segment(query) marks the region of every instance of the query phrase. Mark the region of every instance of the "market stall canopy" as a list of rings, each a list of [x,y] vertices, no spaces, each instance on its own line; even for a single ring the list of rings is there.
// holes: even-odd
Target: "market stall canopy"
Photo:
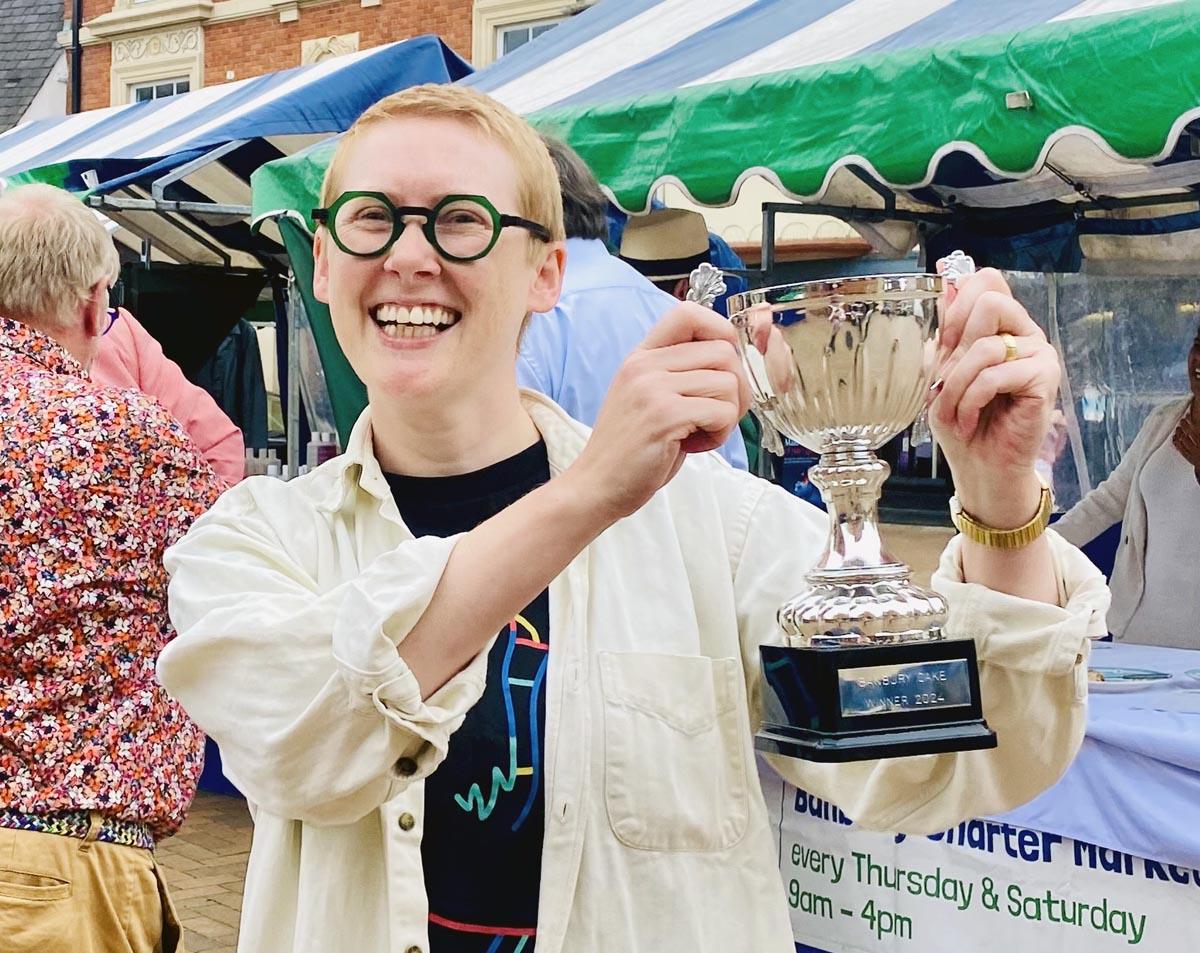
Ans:
[[[424,36],[249,79],[209,87],[171,97],[22,124],[0,136],[0,176],[13,182],[41,181],[88,194],[89,200],[120,227],[116,237],[134,246],[149,236],[158,256],[179,262],[257,267],[262,262],[249,251],[284,256],[277,232],[255,242],[249,232],[250,173],[264,162],[289,155],[346,129],[368,106],[390,93],[421,82],[452,82],[468,74],[471,67],[435,36]]]
[[[506,102],[579,150],[623,210],[646,211],[655,188],[671,182],[702,206],[729,205],[746,179],[757,174],[776,184],[787,196],[852,219],[885,251],[901,255],[915,244],[918,220],[957,238],[996,236],[1011,251],[1019,234],[1041,267],[1077,268],[1080,243],[1108,257],[1194,255],[1197,241],[1179,236],[1200,224],[1195,203],[1145,209],[1137,203],[1190,199],[1200,181],[1200,2],[1151,0],[812,0],[603,0],[465,81]],[[261,169],[254,179],[254,214],[286,207],[308,214],[334,144],[329,142]],[[1142,241],[1171,233],[1169,243]]]

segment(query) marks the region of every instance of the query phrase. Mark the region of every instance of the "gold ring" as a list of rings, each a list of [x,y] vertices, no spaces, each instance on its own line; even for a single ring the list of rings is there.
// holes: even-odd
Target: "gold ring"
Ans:
[[[999,335],[1005,346],[1004,362],[1009,362],[1017,359],[1019,355],[1016,340],[1011,334],[1004,333]]]

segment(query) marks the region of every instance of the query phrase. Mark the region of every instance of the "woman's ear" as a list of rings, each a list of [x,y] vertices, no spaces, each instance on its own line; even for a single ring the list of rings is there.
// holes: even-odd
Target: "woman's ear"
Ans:
[[[313,277],[312,281],[314,298],[327,305],[329,304],[329,295],[328,266],[325,241],[325,231],[324,227],[318,227],[315,232],[313,246]]]
[[[107,281],[101,280],[90,288],[84,306],[83,325],[86,338],[97,338],[103,335],[108,325],[109,286]]]
[[[567,255],[564,242],[553,242],[548,245],[545,256],[541,260],[530,289],[530,293],[527,308],[528,312],[548,312],[557,304],[561,291]]]

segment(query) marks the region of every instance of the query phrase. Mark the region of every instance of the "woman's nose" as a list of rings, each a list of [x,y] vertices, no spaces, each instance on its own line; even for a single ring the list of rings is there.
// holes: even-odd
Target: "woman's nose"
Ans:
[[[398,273],[413,273],[420,274],[440,272],[440,257],[425,236],[418,218],[413,217],[406,221],[401,232],[385,256],[385,267]]]

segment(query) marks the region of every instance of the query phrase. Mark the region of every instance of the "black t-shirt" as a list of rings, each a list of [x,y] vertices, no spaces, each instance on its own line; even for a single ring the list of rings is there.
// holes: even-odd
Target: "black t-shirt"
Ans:
[[[425,782],[425,819],[422,859],[430,912],[430,953],[534,953],[544,822],[543,770],[546,684],[549,649],[549,591],[544,591],[500,633],[488,657],[487,684],[483,695],[450,739],[447,758]],[[470,530],[550,479],[546,446],[540,441],[515,456],[470,474],[433,478],[386,475],[402,519],[415,536],[448,536]]]

